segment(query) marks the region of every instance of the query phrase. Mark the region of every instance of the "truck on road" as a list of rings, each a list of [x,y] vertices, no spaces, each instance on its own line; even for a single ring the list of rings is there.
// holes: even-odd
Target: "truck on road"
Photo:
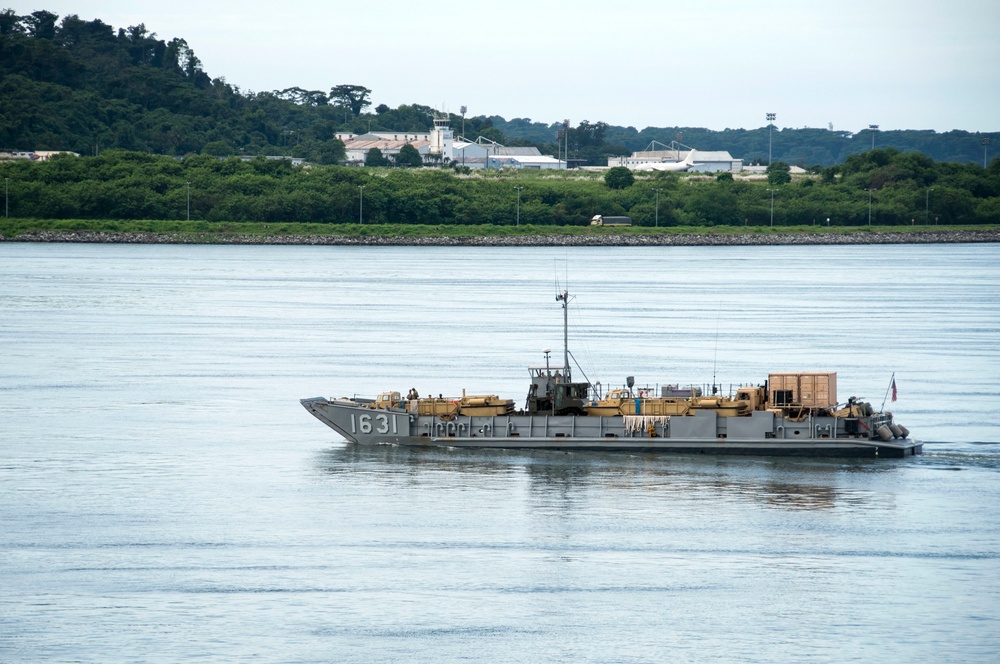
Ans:
[[[591,225],[600,226],[631,226],[632,224],[631,218],[627,216],[606,216],[598,214],[591,218]]]

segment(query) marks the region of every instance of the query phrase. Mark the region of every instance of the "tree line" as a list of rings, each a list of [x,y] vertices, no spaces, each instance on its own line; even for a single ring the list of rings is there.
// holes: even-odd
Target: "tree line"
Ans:
[[[630,216],[638,226],[758,226],[813,225],[853,226],[880,225],[1000,223],[1000,158],[988,166],[935,162],[924,155],[885,148],[850,156],[843,165],[819,169],[806,176],[789,176],[787,164],[772,163],[766,181],[749,180],[729,174],[629,173],[625,179],[592,173],[503,170],[465,174],[449,169],[400,169],[310,165],[296,166],[284,159],[218,157],[202,154],[180,158],[121,150],[106,150],[95,156],[60,155],[46,162],[0,161],[0,176],[8,196],[4,204],[12,217],[46,219],[180,220],[278,222],[498,225],[528,224],[539,225],[587,225],[594,214]]]

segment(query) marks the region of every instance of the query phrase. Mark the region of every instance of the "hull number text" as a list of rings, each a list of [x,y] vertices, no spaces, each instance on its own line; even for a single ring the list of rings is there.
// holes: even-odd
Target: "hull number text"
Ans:
[[[387,434],[391,431],[395,435],[397,432],[396,417],[391,417],[385,413],[356,415],[351,413],[351,433],[369,434],[373,433],[382,434]]]

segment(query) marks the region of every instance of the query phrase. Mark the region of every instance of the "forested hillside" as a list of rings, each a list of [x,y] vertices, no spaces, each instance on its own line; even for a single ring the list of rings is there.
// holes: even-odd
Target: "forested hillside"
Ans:
[[[245,91],[205,72],[192,47],[182,38],[160,39],[143,24],[116,29],[98,19],[86,21],[73,14],[62,18],[43,9],[21,17],[9,9],[0,12],[0,150],[66,150],[88,155],[115,148],[169,155],[203,153],[221,156],[236,154],[286,155],[306,158],[315,163],[335,163],[343,158],[343,144],[333,136],[338,131],[362,133],[368,130],[429,131],[435,111],[415,103],[392,109],[380,103],[371,113],[370,90],[361,85],[333,84],[329,90],[307,90],[297,87],[261,92]],[[482,134],[496,140],[505,140],[484,116],[465,119],[466,132],[473,139]],[[456,128],[461,122],[460,116],[451,116]]]
[[[169,155],[201,153],[223,156],[234,154],[280,154],[306,158],[315,163],[335,163],[343,157],[343,145],[333,136],[336,131],[428,131],[435,111],[429,107],[414,103],[393,109],[383,104],[373,105],[369,88],[332,81],[328,90],[308,90],[294,86],[274,91],[248,91],[206,73],[193,49],[183,38],[161,39],[143,24],[117,29],[97,19],[84,20],[75,15],[60,17],[44,9],[20,16],[8,9],[0,13],[0,150],[67,150],[90,155],[114,148]],[[766,163],[768,155],[768,128],[713,130],[681,127],[645,128],[611,126],[601,121],[579,121],[564,134],[562,122],[546,123],[484,115],[465,118],[451,114],[452,127],[474,141],[479,135],[509,145],[538,145],[545,154],[558,154],[568,137],[569,157],[582,164],[604,165],[608,157],[645,148],[652,141],[667,144],[674,140],[701,150],[725,150],[748,163]],[[772,138],[773,160],[804,166],[837,164],[872,147],[872,136],[867,129],[854,132],[811,128],[795,129],[774,127]],[[1000,134],[909,130],[879,132],[875,137],[876,147],[894,147],[902,151],[919,151],[939,161],[983,164],[983,138],[991,138],[994,148],[1000,145]]]

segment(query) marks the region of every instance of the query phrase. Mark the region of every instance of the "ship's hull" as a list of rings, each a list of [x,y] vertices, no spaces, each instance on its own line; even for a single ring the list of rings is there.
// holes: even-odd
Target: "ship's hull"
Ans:
[[[909,438],[885,440],[867,435],[877,422],[866,423],[856,432],[848,432],[849,422],[833,417],[810,417],[804,420],[786,420],[772,412],[756,412],[750,417],[724,417],[709,411],[681,417],[567,416],[538,415],[456,416],[449,419],[410,413],[402,409],[377,409],[349,400],[329,400],[318,397],[301,400],[302,405],[316,417],[349,441],[365,444],[576,451],[603,451],[651,453],[873,457],[903,457],[922,453],[922,444]]]

